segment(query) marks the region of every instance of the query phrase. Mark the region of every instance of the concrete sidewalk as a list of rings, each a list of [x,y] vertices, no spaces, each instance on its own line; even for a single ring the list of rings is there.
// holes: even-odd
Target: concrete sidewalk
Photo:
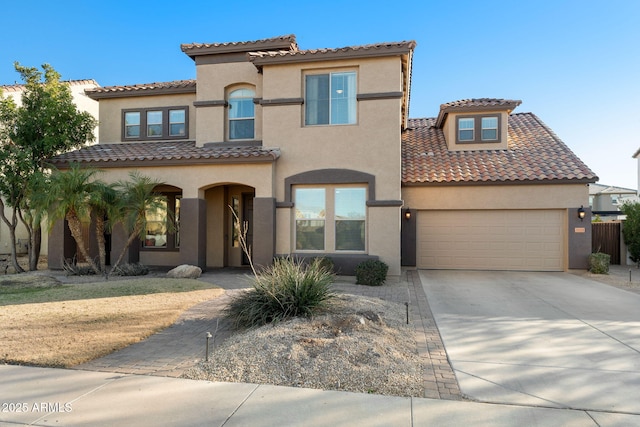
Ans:
[[[2,365],[0,369],[0,426],[34,425],[39,426],[226,426],[427,426],[572,426],[639,425],[640,418],[627,415],[533,407],[513,406],[421,398],[408,398],[330,391],[236,383],[218,383],[163,377]]]

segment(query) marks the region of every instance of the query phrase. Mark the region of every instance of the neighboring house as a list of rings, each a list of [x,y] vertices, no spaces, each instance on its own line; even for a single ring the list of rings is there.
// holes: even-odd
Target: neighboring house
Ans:
[[[182,45],[182,51],[195,61],[197,80],[97,88],[86,92],[100,104],[100,144],[58,156],[51,162],[61,169],[75,162],[103,169],[102,180],[126,179],[132,170],[160,180],[166,208],[179,219],[178,232],[168,232],[165,214],[152,217],[145,238],[128,248],[127,261],[167,267],[187,263],[205,268],[238,267],[246,264],[235,231],[232,210],[248,225],[254,263],[268,265],[275,256],[330,256],[342,273],[352,273],[356,264],[371,257],[388,263],[390,275],[400,275],[402,265],[432,268],[543,270],[563,271],[569,268],[585,268],[590,248],[590,222],[578,220],[577,210],[588,203],[587,184],[598,179],[534,114],[509,114],[521,101],[482,99],[443,104],[438,119],[408,119],[412,71],[413,41],[300,51],[293,35],[248,42]],[[49,258],[50,268],[61,268],[62,258],[74,255],[76,246],[60,222],[51,234],[49,252],[62,255]],[[122,231],[113,231],[111,249],[117,253],[125,242]]]
[[[97,120],[98,117],[98,102],[90,98],[86,95],[85,90],[91,90],[99,87],[98,83],[93,80],[72,80],[68,82],[73,98],[75,104],[80,111],[86,111],[93,115]],[[22,83],[12,85],[0,85],[0,96],[7,98],[13,98],[17,105],[21,105],[22,97],[25,87]],[[17,246],[17,253],[27,253],[28,234],[25,227],[20,223],[16,230]],[[0,254],[6,254],[11,252],[9,231],[4,222],[0,221]],[[44,232],[43,237],[41,254],[47,255],[47,236]],[[9,218],[11,214],[11,208],[5,208],[5,213]],[[94,132],[97,141],[99,131],[97,128]]]
[[[617,213],[625,202],[639,202],[637,190],[594,183],[589,185],[589,193],[590,205],[594,215],[597,215],[601,220],[606,221],[624,219],[624,216]]]

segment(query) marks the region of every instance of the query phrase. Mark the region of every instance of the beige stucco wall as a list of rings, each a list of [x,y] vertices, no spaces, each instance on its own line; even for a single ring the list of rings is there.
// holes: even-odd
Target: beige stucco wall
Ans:
[[[197,78],[198,84],[197,101],[217,101],[226,100],[229,92],[237,88],[246,87],[255,89],[257,99],[262,96],[262,76],[252,64],[247,62],[235,62],[226,64],[203,64],[197,66]],[[226,140],[227,131],[226,120],[227,108],[220,106],[202,106],[197,108],[198,122],[196,141],[199,146],[208,142],[222,142]],[[255,139],[260,140],[262,136],[261,106],[255,105]]]
[[[273,187],[272,180],[272,163],[255,163],[251,164],[239,163],[225,164],[172,166],[156,167],[114,168],[104,168],[98,177],[107,182],[112,182],[129,179],[129,173],[136,170],[147,176],[162,182],[183,189],[182,198],[204,198],[204,193],[207,188],[218,185],[233,183],[240,183],[255,188],[256,197],[271,197]]]
[[[454,151],[463,151],[472,149],[475,150],[480,149],[485,150],[508,149],[508,143],[507,137],[508,131],[508,113],[500,110],[484,110],[480,112],[458,113],[449,113],[443,126],[443,131],[447,145],[449,150]],[[456,123],[457,117],[467,117],[476,115],[480,116],[489,115],[500,115],[500,141],[495,143],[476,142],[470,143],[456,144],[457,137],[456,132]]]
[[[588,206],[588,186],[584,184],[558,184],[554,185],[479,185],[457,186],[409,186],[401,188],[405,207],[416,209],[449,210],[454,209],[543,209],[576,208],[582,206]]]
[[[183,198],[202,198],[206,200],[207,215],[206,260],[207,266],[214,267],[224,267],[225,239],[226,226],[225,219],[227,204],[224,200],[224,186],[228,187],[228,196],[241,195],[243,191],[254,190],[257,197],[270,197],[273,190],[272,176],[272,163],[253,164],[193,165],[162,167],[132,168],[113,168],[103,169],[98,177],[107,182],[112,182],[129,179],[129,172],[137,170],[144,175],[181,189]],[[140,255],[140,262],[149,265],[180,265],[180,252],[141,250]],[[229,251],[229,265],[239,265],[241,258],[241,253],[239,249]],[[118,254],[119,249],[114,248]]]
[[[401,158],[400,99],[377,99],[357,101],[357,123],[352,125],[304,126],[304,105],[267,106],[262,108],[263,128],[263,145],[280,147],[282,153],[275,172],[275,198],[283,202],[285,195],[284,179],[288,177],[305,171],[334,168],[355,170],[375,175],[376,200],[400,200]],[[263,81],[263,98],[267,100],[273,99],[304,98],[304,74],[313,72],[357,71],[357,94],[366,94],[402,92],[400,57],[371,59],[335,61],[324,63],[291,64],[265,67]],[[367,253],[378,256],[390,266],[389,274],[396,275],[400,273],[399,207],[369,207],[367,219]],[[277,230],[276,253],[280,254],[293,252],[293,209],[277,209]]]
[[[172,107],[189,106],[189,139],[194,140],[196,133],[196,120],[194,119],[196,112],[192,102],[195,100],[195,93],[191,94],[160,95],[149,97],[109,98],[100,99],[100,116],[99,120],[100,132],[100,143],[118,143],[122,142],[122,109],[128,109],[158,107]]]

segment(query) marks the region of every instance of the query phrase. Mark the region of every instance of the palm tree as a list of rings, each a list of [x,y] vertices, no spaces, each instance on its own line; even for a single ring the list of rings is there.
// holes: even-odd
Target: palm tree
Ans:
[[[99,171],[94,169],[82,168],[77,164],[72,164],[70,170],[62,171],[57,170],[52,173],[50,190],[47,196],[49,209],[49,218],[50,226],[56,220],[63,218],[67,220],[71,234],[76,242],[78,250],[97,274],[102,271],[89,255],[87,249],[82,232],[82,222],[91,219],[91,201],[96,199],[96,189],[99,184],[93,178]]]
[[[109,231],[110,225],[109,218],[117,217],[118,213],[118,204],[119,196],[113,185],[106,184],[100,181],[95,181],[91,183],[89,191],[90,198],[88,202],[95,221],[95,231],[99,254],[99,260],[98,264],[102,271],[106,271],[106,252],[105,233]]]
[[[136,171],[130,173],[130,181],[119,181],[115,185],[119,195],[119,211],[114,221],[121,221],[125,231],[128,235],[127,241],[115,263],[112,265],[112,270],[116,268],[122,260],[127,249],[137,237],[144,238],[145,233],[147,226],[147,212],[157,212],[164,208],[162,196],[154,191],[155,187],[164,183],[143,175]],[[171,218],[167,218],[167,225],[168,229],[172,229],[172,223]]]

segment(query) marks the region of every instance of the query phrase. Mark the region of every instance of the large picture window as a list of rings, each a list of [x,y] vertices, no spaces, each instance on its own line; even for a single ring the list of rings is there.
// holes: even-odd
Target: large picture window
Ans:
[[[305,125],[327,125],[350,124],[356,123],[356,72],[336,72],[325,74],[310,74],[305,76]]]
[[[366,250],[366,188],[354,186],[338,186],[310,187],[302,186],[295,189],[295,246],[297,251],[309,251],[328,252],[351,251],[362,252]]]
[[[146,225],[145,238],[141,246],[146,249],[177,249],[180,245],[180,236],[179,232],[180,226],[180,207],[181,195],[167,194],[159,197],[156,209],[149,209],[145,212],[146,220]],[[173,221],[173,227],[169,227],[170,217]]]
[[[255,113],[254,100],[255,94],[253,90],[247,89],[238,89],[230,93],[228,101],[229,135],[229,140],[244,139],[254,139],[255,135]]]
[[[151,108],[131,110],[123,110],[123,119],[122,140],[147,140],[170,139],[181,139],[188,138],[188,107],[171,107]]]

